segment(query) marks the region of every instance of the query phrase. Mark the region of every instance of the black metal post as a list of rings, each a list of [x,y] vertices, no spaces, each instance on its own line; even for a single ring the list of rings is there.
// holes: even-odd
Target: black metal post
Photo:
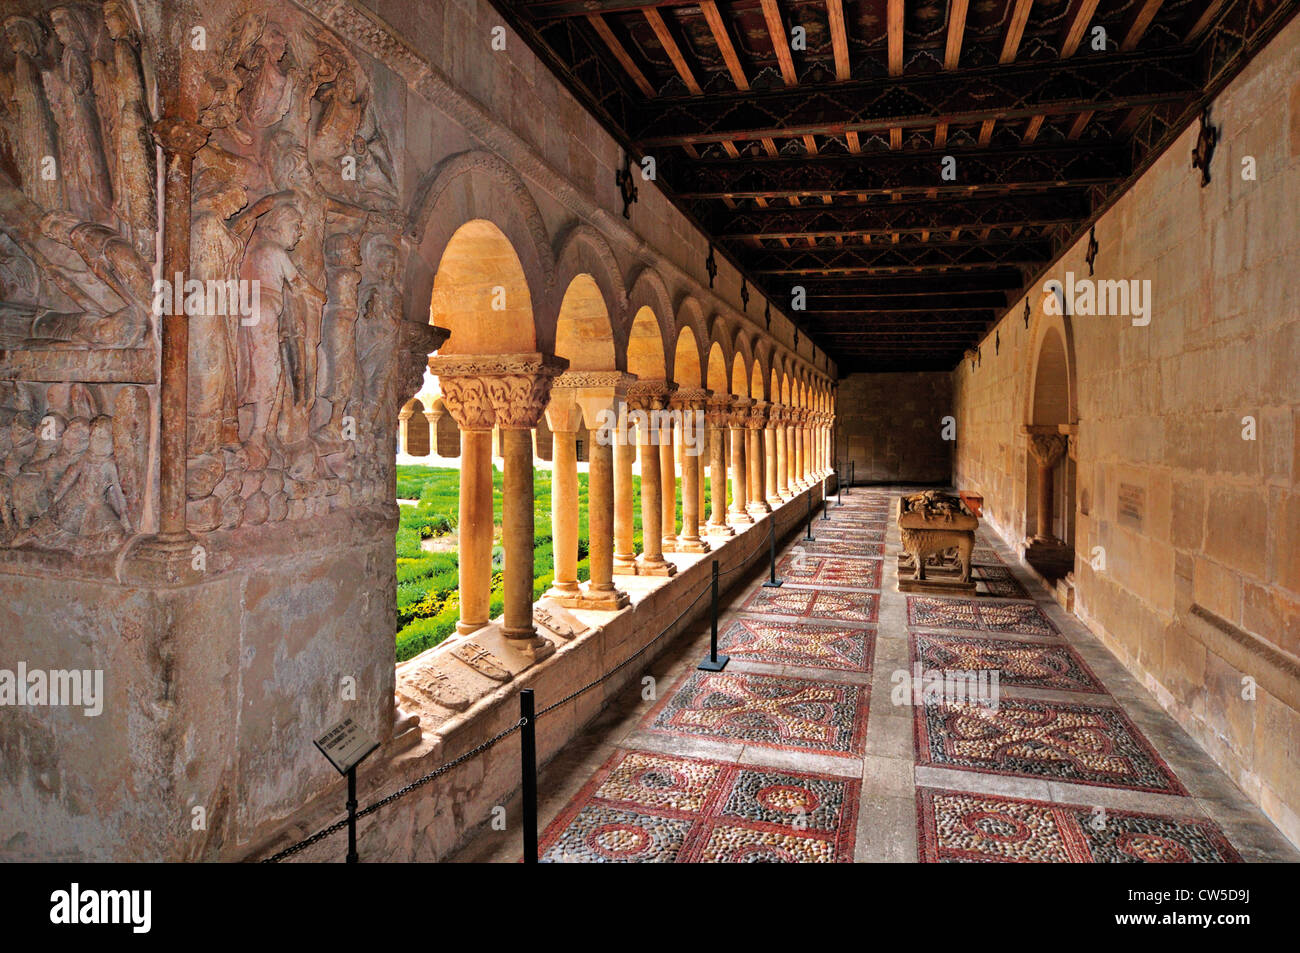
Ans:
[[[523,859],[525,863],[538,864],[537,780],[534,690],[524,689],[520,691],[521,739],[521,762],[522,776],[521,780]]]
[[[838,473],[837,474],[837,506],[842,507],[843,505],[842,499],[843,491],[843,482]]]
[[[356,793],[356,766],[354,765],[347,771],[347,787],[348,791],[346,804],[348,833],[348,849],[345,863],[354,864],[359,862],[356,840],[356,828],[358,803]]]
[[[806,535],[803,541],[811,542],[816,541],[811,532],[812,522],[812,510],[811,491],[807,496],[807,528]]]
[[[849,483],[850,487],[854,484],[855,462],[854,460],[850,460],[849,463],[850,468]]]
[[[783,581],[777,579],[776,574],[776,556],[775,533],[775,514],[769,518],[770,528],[769,536],[770,550],[770,576],[769,580],[763,583],[763,587],[782,587]]]
[[[822,504],[822,519],[825,521],[830,519],[828,510],[827,489],[827,478],[824,476],[822,486],[823,494],[821,502]]]
[[[711,598],[711,644],[710,655],[698,666],[698,670],[711,671],[722,671],[729,661],[729,656],[718,654],[718,583],[719,577],[718,562],[715,558],[712,563]]]

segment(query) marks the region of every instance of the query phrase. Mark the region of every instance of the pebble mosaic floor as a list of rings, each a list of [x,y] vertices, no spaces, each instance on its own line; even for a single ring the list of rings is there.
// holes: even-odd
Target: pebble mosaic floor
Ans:
[[[909,488],[856,488],[813,520],[814,543],[790,539],[778,559],[779,588],[764,588],[765,564],[732,589],[720,603],[719,651],[732,657],[722,673],[696,669],[708,652],[708,618],[666,650],[623,690],[542,772],[539,785],[544,862],[1065,862],[1078,863],[1300,861],[1300,855],[1076,618],[1069,616],[987,527],[981,528],[973,555],[976,593],[957,597],[898,593],[893,498]],[[452,859],[519,861],[518,827],[511,821],[504,832],[484,828]]]

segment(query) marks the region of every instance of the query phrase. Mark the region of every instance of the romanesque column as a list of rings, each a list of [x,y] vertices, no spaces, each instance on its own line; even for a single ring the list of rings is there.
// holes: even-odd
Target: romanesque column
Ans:
[[[552,433],[552,521],[554,564],[554,581],[547,595],[566,605],[580,598],[580,590],[577,575],[579,532],[577,453],[577,432],[582,426],[582,413],[577,401],[576,389],[558,386],[561,376],[551,390],[551,399],[546,411],[546,418]]]
[[[746,436],[748,432],[747,423],[751,401],[747,398],[737,397],[732,400],[732,410],[728,422],[731,440],[732,493],[733,498],[728,513],[729,522],[737,526],[753,524],[753,520],[748,511],[748,499],[746,453]]]
[[[707,392],[701,389],[678,391],[673,398],[673,408],[681,413],[678,445],[681,451],[682,493],[682,528],[676,542],[676,551],[684,553],[702,553],[710,551],[710,545],[700,537],[702,493],[700,487],[702,468],[698,462],[704,458],[707,435],[704,429],[704,409]]]
[[[462,634],[474,631],[488,624],[491,577],[491,562],[494,534],[492,495],[492,433],[496,418],[485,380],[478,376],[469,376],[473,369],[471,362],[444,357],[430,360],[431,367],[438,376],[445,404],[460,429],[461,447],[458,529],[458,586],[460,613],[456,630]]]
[[[677,473],[675,453],[674,426],[673,416],[666,411],[658,415],[658,433],[661,488],[661,523],[662,529],[661,546],[664,553],[676,551],[677,534],[676,529],[676,519]],[[677,385],[669,384],[670,392]]]
[[[774,510],[780,506],[782,502],[778,487],[776,429],[779,416],[779,406],[773,403],[768,410],[766,425],[761,433],[763,447],[766,500],[770,510]]]
[[[589,581],[585,593],[575,602],[565,604],[583,608],[613,611],[629,605],[629,596],[615,587],[613,580],[614,525],[615,521],[614,450],[618,437],[617,426],[629,376],[618,372],[571,372],[558,379],[567,387],[571,382],[577,389],[577,400],[582,410],[585,426],[590,431],[588,505],[589,547]]]
[[[1054,495],[1053,478],[1053,468],[1067,447],[1067,437],[1059,432],[1031,431],[1029,435],[1029,449],[1037,464],[1037,530],[1033,538],[1037,542],[1061,544],[1052,533],[1053,499]]]
[[[614,434],[613,458],[614,466],[614,551],[613,562],[615,574],[635,575],[637,571],[634,534],[633,466],[636,454],[634,428],[628,424],[627,405],[621,407],[620,424]]]
[[[750,477],[749,485],[750,489],[748,511],[756,520],[771,512],[771,508],[767,501],[767,489],[765,456],[762,444],[762,435],[767,422],[767,415],[771,405],[766,401],[755,399],[746,422],[747,428],[748,470]]]
[[[805,411],[800,408],[795,408],[791,426],[793,438],[793,473],[796,486],[801,490],[807,489],[807,484],[804,472],[804,455],[805,451],[803,423]]]
[[[778,496],[782,502],[786,502],[794,497],[788,481],[787,421],[789,410],[785,406],[777,406],[772,416],[773,425],[772,432],[772,439],[775,446],[776,472],[776,483]]]
[[[711,398],[708,402],[707,418],[710,432],[710,460],[709,469],[711,496],[710,518],[708,524],[708,535],[734,535],[734,530],[726,521],[726,483],[725,438],[729,417],[729,398]]]
[[[643,551],[637,562],[636,572],[641,575],[658,576],[673,576],[677,567],[663,558],[662,543],[662,496],[659,441],[661,437],[654,421],[661,411],[668,396],[668,386],[662,381],[639,381],[630,388],[629,404],[637,414],[637,435],[641,472],[641,490],[643,541]]]
[[[786,480],[789,494],[792,498],[797,495],[800,489],[796,478],[796,454],[794,421],[795,417],[795,408],[787,407],[785,411],[783,424],[784,438],[786,449]]]

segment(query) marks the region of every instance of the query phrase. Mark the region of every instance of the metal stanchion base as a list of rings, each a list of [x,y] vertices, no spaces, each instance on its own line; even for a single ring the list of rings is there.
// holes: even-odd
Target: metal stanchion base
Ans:
[[[715,672],[721,671],[725,668],[729,661],[729,656],[719,654],[715,660],[711,657],[706,657],[704,661],[696,667],[698,670]]]
[[[783,580],[769,580],[762,583],[762,587],[769,588],[778,588],[783,586]]]

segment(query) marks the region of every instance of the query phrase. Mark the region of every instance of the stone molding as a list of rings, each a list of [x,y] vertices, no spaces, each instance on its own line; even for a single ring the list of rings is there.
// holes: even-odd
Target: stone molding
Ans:
[[[533,429],[541,419],[549,400],[552,381],[567,368],[567,359],[539,354],[478,356],[449,355],[429,359],[429,369],[439,377],[445,404],[463,430],[490,430],[495,425],[505,429]]]

